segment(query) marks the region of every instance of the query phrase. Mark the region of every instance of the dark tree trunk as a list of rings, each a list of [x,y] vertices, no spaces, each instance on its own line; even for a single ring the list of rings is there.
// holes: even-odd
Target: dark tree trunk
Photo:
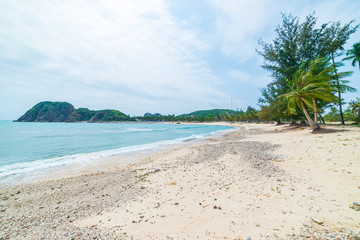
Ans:
[[[337,88],[339,101],[338,102],[339,108],[341,119],[341,124],[345,124],[343,114],[342,108],[342,104],[340,88],[340,84],[338,76],[336,77],[337,83]],[[331,53],[333,65],[334,67],[335,73],[337,76],[337,72],[334,60],[334,54],[333,52]]]
[[[325,124],[326,124],[321,114],[319,113],[320,118],[324,125]]]

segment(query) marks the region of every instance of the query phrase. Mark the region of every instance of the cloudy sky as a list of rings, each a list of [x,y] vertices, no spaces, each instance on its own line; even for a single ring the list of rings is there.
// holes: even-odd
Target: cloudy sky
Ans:
[[[60,0],[30,0],[26,1],[1,0],[0,8],[0,119],[16,119],[39,101],[68,101],[76,107],[86,107],[92,109],[116,109],[131,115],[142,115],[146,112],[159,112],[163,114],[181,114],[201,109],[230,108],[231,96],[233,109],[245,109],[250,105],[257,107],[257,101],[260,96],[259,89],[270,82],[269,74],[260,67],[263,61],[255,52],[260,38],[270,42],[274,37],[274,29],[281,21],[281,12],[290,13],[302,19],[315,10],[319,23],[331,21],[340,21],[346,23],[353,19],[360,23],[360,1],[350,0],[305,0],[301,1],[277,0],[120,0]],[[360,89],[360,70],[351,67],[350,62],[341,70],[354,70],[355,74],[349,78],[352,86]],[[360,30],[351,37],[345,48],[360,40]],[[345,100],[355,99],[360,93],[345,94]]]

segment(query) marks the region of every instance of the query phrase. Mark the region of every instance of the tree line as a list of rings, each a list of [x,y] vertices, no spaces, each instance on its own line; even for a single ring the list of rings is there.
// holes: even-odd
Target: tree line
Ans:
[[[340,61],[336,61],[345,53],[344,46],[352,34],[357,31],[360,25],[354,25],[354,20],[343,25],[339,22],[330,22],[322,24],[318,28],[317,19],[314,12],[307,16],[304,22],[300,22],[299,18],[291,15],[282,14],[282,23],[275,30],[276,36],[274,40],[270,42],[259,41],[260,48],[257,52],[264,60],[263,68],[271,73],[271,82],[262,89],[259,103],[261,110],[257,113],[260,119],[280,122],[284,120],[303,123],[308,122],[314,130],[320,128],[319,119],[324,121],[323,114],[328,107],[336,108],[342,124],[346,123],[343,108],[344,102],[342,95],[348,92],[353,92],[357,90],[350,86],[347,78],[354,72],[350,71],[342,71],[343,61],[351,60],[354,67],[358,63],[360,71],[360,42],[354,44],[352,48],[346,51],[346,57]],[[358,98],[351,102],[346,110],[346,117],[358,122],[360,118],[360,102]]]
[[[238,121],[255,122],[260,120],[258,116],[258,110],[248,105],[246,111],[240,110],[236,111],[225,109],[218,109],[197,111],[193,113],[187,114],[183,114],[178,116],[172,115],[162,115],[158,114],[154,115],[148,115],[141,117],[132,117],[138,121],[155,121],[160,122],[158,121],[167,122],[212,122],[229,121],[231,122]]]

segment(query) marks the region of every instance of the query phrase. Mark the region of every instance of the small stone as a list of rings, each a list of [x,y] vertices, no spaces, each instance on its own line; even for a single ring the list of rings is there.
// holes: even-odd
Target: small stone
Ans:
[[[312,220],[316,223],[320,225],[324,224],[322,223],[325,223],[317,218],[312,218]]]

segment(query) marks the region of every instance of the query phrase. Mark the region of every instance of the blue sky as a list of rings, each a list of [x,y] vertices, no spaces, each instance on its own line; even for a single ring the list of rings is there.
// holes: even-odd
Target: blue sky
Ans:
[[[232,109],[245,109],[249,105],[257,107],[257,101],[260,96],[260,89],[271,81],[269,74],[261,68],[263,60],[254,50],[259,47],[258,40],[271,41],[274,37],[274,30],[281,21],[281,13],[289,13],[302,19],[315,10],[319,24],[330,21],[340,21],[344,24],[355,18],[359,24],[360,1],[348,0],[311,1],[259,0],[206,0],[190,1],[145,0],[97,1],[93,0],[37,1],[2,0],[0,6],[0,119],[16,119],[39,101],[68,101],[76,107],[86,107],[92,109],[116,109],[131,115],[142,115],[146,112],[159,112],[163,114],[180,114],[202,109],[229,108],[232,95]],[[360,71],[348,62],[341,70],[351,70],[355,72],[349,79],[353,87],[360,89]],[[354,43],[360,41],[360,30],[353,34],[345,47],[346,50]],[[343,96],[347,101],[360,96],[358,92]]]

